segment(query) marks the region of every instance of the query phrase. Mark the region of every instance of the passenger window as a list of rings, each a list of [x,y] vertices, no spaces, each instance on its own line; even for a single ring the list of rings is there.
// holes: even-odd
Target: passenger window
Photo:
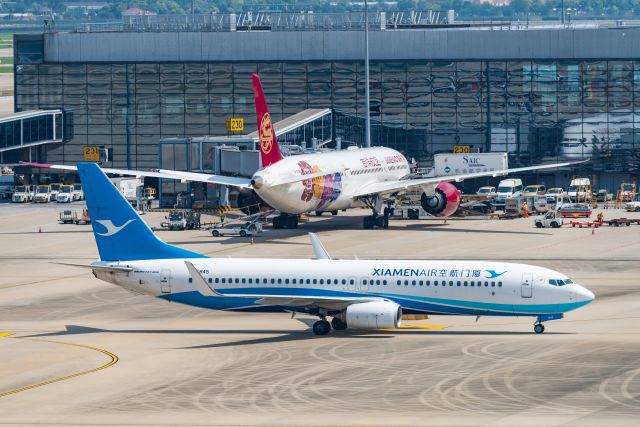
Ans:
[[[282,280],[280,277],[278,280],[277,278],[277,283],[280,284],[282,284]]]
[[[421,279],[419,282],[419,286],[423,286],[423,282]]]
[[[342,284],[345,285],[346,283],[346,279],[342,279]]]
[[[387,284],[387,280],[383,280],[383,286],[386,286]]]
[[[246,279],[244,278],[241,279],[242,284],[245,284],[246,283]]]
[[[268,282],[267,278],[263,278],[263,283],[265,284],[269,283]]]
[[[215,278],[215,283],[218,284],[219,282],[219,278]]]
[[[188,283],[192,283],[193,279],[191,277],[188,279]]]
[[[376,285],[380,285],[380,280],[376,280]]]
[[[306,279],[306,284],[310,284],[311,283],[310,279]]]
[[[313,279],[313,281],[312,281],[314,285],[317,284],[317,279]]]
[[[324,279],[320,279],[319,282],[321,285],[324,284]]]
[[[226,283],[226,279],[224,278],[222,278],[221,281],[222,283]]]
[[[292,279],[292,284],[296,285],[294,284],[296,284],[296,279]]]
[[[397,285],[400,286],[401,284],[401,280],[397,280]]]
[[[416,282],[414,279],[412,282],[413,287],[414,286],[416,286]]]
[[[208,278],[208,283],[212,284],[210,283],[212,283],[212,278]]]
[[[408,280],[405,280],[404,283],[405,286],[408,286],[409,282]]]
[[[271,280],[271,284],[274,284],[275,283],[275,279],[272,278]]]
[[[491,284],[492,287],[495,287],[495,281],[492,281]]]
[[[249,284],[252,284],[253,283],[253,279],[251,278],[249,278],[248,281]]]
[[[498,286],[501,287],[502,287],[502,282],[500,282],[502,281],[498,282]]]
[[[461,286],[461,282],[459,281],[457,281],[457,286],[460,287]]]
[[[438,286],[438,281],[434,281],[434,286]]]
[[[488,281],[485,281],[484,284],[485,287],[488,287],[489,285]]]
[[[430,286],[430,281],[426,281],[426,286]]]
[[[240,283],[239,282],[239,278],[236,278],[235,281],[236,284]]]
[[[468,286],[468,282],[466,281],[464,281],[463,284],[465,287]]]
[[[351,280],[349,281],[352,286],[354,284],[354,280],[353,279],[349,279]]]
[[[285,284],[289,284],[289,279],[285,279]]]
[[[471,287],[475,287],[475,282],[473,281],[471,281],[470,284]]]

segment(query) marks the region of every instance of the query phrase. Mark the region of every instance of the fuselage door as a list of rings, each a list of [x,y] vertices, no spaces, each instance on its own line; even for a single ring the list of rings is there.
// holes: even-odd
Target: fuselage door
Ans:
[[[527,273],[525,272],[522,277],[521,290],[521,294],[522,298],[532,298],[533,276],[531,273]]]
[[[160,282],[161,292],[164,293],[171,293],[171,271],[169,270],[161,270],[160,277]]]

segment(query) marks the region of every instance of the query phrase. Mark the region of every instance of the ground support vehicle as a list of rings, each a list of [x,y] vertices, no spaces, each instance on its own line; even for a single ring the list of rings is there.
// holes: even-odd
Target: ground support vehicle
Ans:
[[[622,225],[629,226],[632,224],[636,224],[640,225],[640,219],[618,218],[616,219],[612,219],[605,221],[607,222],[609,226],[614,226],[618,227]]]
[[[50,186],[48,185],[37,185],[36,190],[34,198],[34,202],[37,203],[47,203],[52,200],[51,199],[51,193]]]
[[[15,191],[12,196],[12,202],[17,203],[24,203],[31,202],[34,196],[33,191],[30,186],[21,185],[15,187]]]
[[[603,222],[597,220],[595,221],[569,221],[569,223],[572,227],[576,227],[581,228],[585,227],[589,228],[594,227],[592,228],[597,228],[603,225]]]
[[[640,212],[640,194],[637,194],[631,202],[626,203],[624,207],[626,211],[631,212]]]
[[[162,228],[167,228],[172,231],[201,229],[200,214],[201,213],[187,210],[175,210],[170,212],[168,216],[164,218],[169,221],[161,224]]]
[[[258,222],[247,222],[242,224],[238,223],[234,224],[228,224],[222,223],[211,226],[210,231],[213,237],[229,236],[251,237],[263,232],[262,224]]]
[[[69,203],[73,201],[74,201],[73,190],[73,186],[71,185],[62,185],[59,190],[59,192],[57,196],[57,202],[60,203]]]
[[[77,211],[67,209],[60,211],[59,216],[59,222],[65,224],[91,224],[91,219],[88,211],[85,207],[79,215]]]
[[[554,210],[550,210],[541,218],[535,219],[534,223],[537,228],[560,228],[563,224],[563,219],[559,212]]]
[[[588,218],[591,216],[592,212],[590,205],[586,204],[564,204],[559,210],[563,218],[575,218],[584,217]]]

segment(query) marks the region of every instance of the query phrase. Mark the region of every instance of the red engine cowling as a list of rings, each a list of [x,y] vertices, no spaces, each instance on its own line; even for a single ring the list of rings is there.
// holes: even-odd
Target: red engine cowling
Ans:
[[[432,215],[442,217],[447,217],[453,214],[458,208],[461,200],[460,195],[460,191],[452,184],[448,182],[442,182],[436,186],[434,196],[427,196],[425,192],[421,196],[421,207],[427,212]]]

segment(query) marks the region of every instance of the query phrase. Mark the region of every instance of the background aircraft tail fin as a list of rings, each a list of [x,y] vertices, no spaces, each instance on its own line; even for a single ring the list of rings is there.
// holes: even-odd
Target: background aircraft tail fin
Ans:
[[[78,171],[83,187],[95,238],[101,261],[118,261],[156,259],[189,258],[202,258],[206,256],[173,246],[159,240],[116,187],[95,163],[78,163]]]
[[[261,83],[260,78],[257,74],[252,74],[257,120],[262,166],[264,168],[279,161],[283,158],[280,151],[271,117],[268,111],[264,94]]]

